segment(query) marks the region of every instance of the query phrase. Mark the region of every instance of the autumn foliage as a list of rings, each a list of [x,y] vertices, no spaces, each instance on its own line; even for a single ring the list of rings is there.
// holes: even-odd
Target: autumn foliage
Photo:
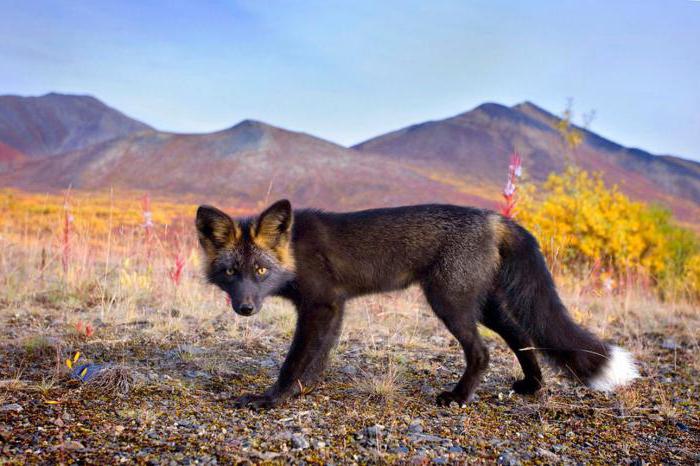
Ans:
[[[662,208],[631,200],[614,186],[606,186],[601,177],[571,166],[563,174],[552,174],[540,189],[530,186],[521,193],[518,219],[536,235],[546,256],[567,275],[582,276],[599,269],[610,285],[620,289],[632,277],[653,287],[663,295],[674,296],[681,294],[697,297],[700,293],[700,247],[696,233],[673,224],[670,212]]]
[[[25,260],[23,271],[35,270],[39,279],[62,280],[84,288],[105,286],[99,281],[106,277],[118,277],[119,286],[135,300],[163,292],[161,283],[171,283],[175,289],[190,286],[191,278],[198,277],[197,248],[192,221],[196,205],[151,198],[138,193],[91,193],[71,192],[70,196],[32,194],[11,190],[0,190],[0,254],[6,261]],[[540,187],[519,183],[521,159],[516,153],[511,157],[501,213],[512,216],[535,234],[555,274],[571,282],[586,281],[585,289],[594,285],[614,292],[623,291],[631,283],[640,284],[665,299],[700,299],[700,246],[695,232],[677,226],[667,210],[631,200],[615,187],[606,186],[600,177],[572,167],[561,174],[554,174]],[[254,211],[229,209],[233,215],[251,215]],[[9,275],[6,281],[20,280]],[[28,251],[33,251],[24,259],[19,259]]]

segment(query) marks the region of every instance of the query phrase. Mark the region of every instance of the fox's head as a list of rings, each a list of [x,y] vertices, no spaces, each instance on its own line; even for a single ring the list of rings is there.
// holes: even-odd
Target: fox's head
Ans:
[[[218,209],[210,206],[200,206],[197,211],[196,224],[199,240],[206,257],[206,274],[209,281],[229,294],[234,311],[240,315],[249,316],[259,311],[265,297],[277,291],[294,277],[294,258],[291,246],[291,232],[293,217],[290,201],[280,200],[271,205],[256,218],[234,219]]]

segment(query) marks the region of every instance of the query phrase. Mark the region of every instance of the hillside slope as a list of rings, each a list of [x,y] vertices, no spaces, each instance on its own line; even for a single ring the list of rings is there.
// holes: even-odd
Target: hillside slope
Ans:
[[[503,174],[507,171],[508,158],[503,156],[517,149],[522,156],[525,169],[530,179],[542,182],[550,173],[563,170],[568,163],[573,162],[588,170],[600,172],[608,182],[619,184],[624,191],[636,198],[665,204],[687,218],[700,207],[700,164],[690,161],[668,156],[656,156],[641,150],[624,147],[583,128],[576,128],[583,137],[583,143],[574,150],[568,149],[556,128],[559,118],[529,102],[509,107],[493,103],[483,104],[470,111],[444,120],[424,122],[376,137],[353,147],[359,151],[384,155],[395,161],[419,165],[437,171],[449,172],[479,184],[497,186],[503,182]]]
[[[104,189],[110,186],[173,193],[194,194],[200,197],[232,198],[249,205],[258,203],[269,197],[288,197],[300,205],[324,207],[358,207],[435,201],[485,204],[486,200],[461,192],[453,187],[431,180],[399,163],[370,155],[362,156],[354,151],[306,134],[284,130],[261,122],[246,120],[227,130],[205,134],[178,134],[153,131],[141,132],[125,137],[108,141],[62,155],[29,162],[21,169],[0,179],[12,185],[28,189],[64,188],[70,185],[77,189]]]
[[[510,153],[516,148],[522,156],[528,179],[541,183],[552,172],[559,172],[572,162],[590,171],[601,172],[608,182],[620,184],[622,190],[634,198],[666,205],[681,219],[695,223],[700,216],[700,164],[670,156],[656,156],[641,150],[625,147],[579,127],[582,142],[574,151],[567,147],[556,127],[561,119],[529,102],[509,107],[489,102],[467,112],[444,120],[424,122],[377,137],[349,149],[311,135],[286,130],[248,119],[226,130],[203,134],[180,134],[157,131],[126,116],[91,97],[50,94],[41,97],[0,96],[0,184],[35,190],[73,188],[91,190],[118,188],[155,191],[176,195],[192,195],[200,199],[229,199],[251,206],[273,197],[289,197],[298,205],[343,209],[425,202],[451,202],[494,207],[502,187]]]
[[[91,145],[140,131],[153,129],[147,125],[130,118],[90,96],[71,95],[51,93],[37,97],[25,97],[10,95],[0,96],[0,141],[30,157],[50,156],[87,147]]]

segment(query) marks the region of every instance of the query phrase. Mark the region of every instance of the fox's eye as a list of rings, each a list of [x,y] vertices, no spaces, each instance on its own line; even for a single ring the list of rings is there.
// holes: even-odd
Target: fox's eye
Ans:
[[[256,269],[256,273],[258,276],[262,276],[266,274],[268,269],[264,267],[260,266],[257,266]]]
[[[235,275],[236,272],[234,268],[227,268],[225,271],[225,272],[227,276],[231,276]]]

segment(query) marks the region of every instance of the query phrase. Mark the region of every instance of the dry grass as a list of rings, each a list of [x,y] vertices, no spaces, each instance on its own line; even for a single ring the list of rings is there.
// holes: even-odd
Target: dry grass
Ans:
[[[146,242],[143,230],[132,216],[128,227],[94,231],[88,222],[77,222],[72,235],[68,270],[61,270],[60,208],[52,228],[31,229],[32,217],[0,223],[0,407],[18,403],[24,410],[0,413],[0,462],[55,462],[84,461],[93,463],[200,460],[345,462],[355,454],[355,462],[417,462],[441,456],[450,462],[492,462],[507,450],[525,462],[590,461],[595,450],[594,462],[659,461],[698,462],[698,381],[700,377],[700,318],[696,306],[683,302],[661,302],[641,289],[631,289],[623,296],[587,291],[586,283],[564,288],[563,297],[575,318],[600,335],[630,349],[641,362],[643,379],[611,397],[595,394],[547,371],[547,388],[535,399],[510,394],[510,385],[520,372],[514,357],[494,333],[482,329],[493,358],[479,393],[480,400],[465,410],[454,408],[439,410],[433,404],[435,394],[455,383],[463,367],[460,348],[428,308],[418,288],[365,298],[350,303],[341,339],[323,383],[315,390],[273,412],[260,414],[232,409],[231,399],[243,393],[262,390],[272,382],[285,355],[295,324],[295,312],[285,301],[269,299],[262,312],[251,318],[234,317],[221,292],[204,284],[199,271],[198,252],[189,222],[156,229],[152,242]],[[69,378],[64,361],[80,350],[84,361],[109,365],[87,385]],[[175,250],[187,258],[181,281],[177,285],[169,278]],[[296,433],[325,444],[296,450],[289,437]],[[387,426],[368,445],[359,433],[373,425]],[[77,330],[79,323],[92,325],[93,335]],[[79,441],[83,448],[65,450],[68,441]],[[418,418],[423,432],[409,430]]]
[[[402,371],[394,362],[390,361],[380,364],[370,372],[360,368],[361,376],[355,379],[355,387],[359,392],[368,396],[370,400],[378,402],[387,401],[391,400],[399,395],[402,387],[401,382]]]
[[[92,396],[115,396],[113,395],[126,396],[140,385],[133,368],[123,365],[111,365],[99,371],[100,372],[84,384],[82,388]]]

